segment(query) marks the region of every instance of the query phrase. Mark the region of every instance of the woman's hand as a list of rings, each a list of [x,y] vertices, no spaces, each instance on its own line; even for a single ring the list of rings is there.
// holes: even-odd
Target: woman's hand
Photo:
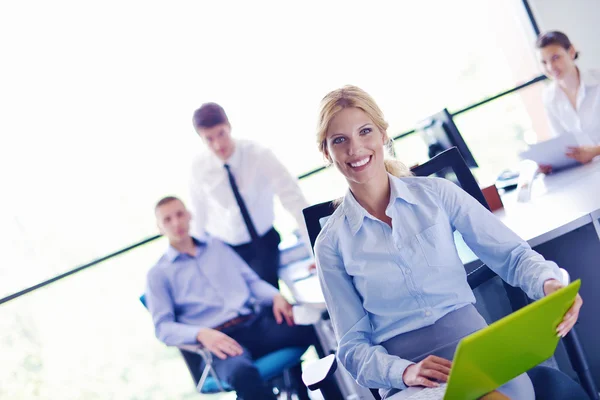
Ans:
[[[404,382],[407,386],[416,386],[435,387],[439,386],[439,382],[447,382],[452,362],[443,358],[432,355],[430,355],[420,362],[409,366],[405,370],[402,377]]]
[[[577,294],[573,305],[568,311],[565,315],[562,322],[558,325],[557,330],[558,335],[564,337],[572,329],[578,318],[580,309],[583,303],[581,296]],[[555,279],[550,279],[545,281],[543,287],[545,295],[548,295],[558,290],[564,286],[562,283]]]
[[[550,165],[545,164],[541,164],[537,166],[539,171],[540,172],[546,175],[550,174],[552,171],[552,166]]]
[[[567,150],[566,156],[571,158],[583,164],[590,162],[594,158],[600,154],[600,146],[580,146],[578,147],[568,147],[568,152]]]

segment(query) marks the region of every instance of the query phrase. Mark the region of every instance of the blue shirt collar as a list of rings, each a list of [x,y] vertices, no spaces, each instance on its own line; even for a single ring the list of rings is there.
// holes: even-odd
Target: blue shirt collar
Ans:
[[[172,263],[181,255],[183,254],[173,247],[174,246],[169,245],[165,254],[166,257],[169,262]],[[207,243],[207,241],[202,241],[193,237],[192,238],[193,242],[195,243],[198,248],[200,248],[204,247]]]
[[[352,234],[355,235],[361,227],[365,217],[374,219],[358,202],[350,190],[349,189],[344,198],[342,206],[344,207],[343,211],[349,224]],[[390,184],[390,200],[387,209],[394,205],[397,199],[404,201],[411,204],[417,204],[417,201],[408,186],[403,180],[388,173]]]

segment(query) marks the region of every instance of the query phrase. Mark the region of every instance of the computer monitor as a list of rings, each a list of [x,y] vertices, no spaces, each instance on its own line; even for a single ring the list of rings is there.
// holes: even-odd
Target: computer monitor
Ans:
[[[452,147],[457,147],[462,156],[465,160],[466,164],[471,168],[477,168],[478,165],[467,145],[455,124],[452,117],[446,108],[422,121],[417,128],[416,131],[420,133],[427,144],[429,148],[429,157],[431,158],[440,153]]]

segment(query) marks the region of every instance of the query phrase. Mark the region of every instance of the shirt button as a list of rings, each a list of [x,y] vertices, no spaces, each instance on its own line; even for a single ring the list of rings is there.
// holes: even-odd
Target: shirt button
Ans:
[[[427,316],[431,316],[432,312],[431,314],[431,311],[426,311],[425,314]]]

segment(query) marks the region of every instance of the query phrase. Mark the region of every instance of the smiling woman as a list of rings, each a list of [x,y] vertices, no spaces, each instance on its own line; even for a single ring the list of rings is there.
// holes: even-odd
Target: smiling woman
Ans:
[[[329,93],[322,101],[322,111],[320,115],[318,125],[317,140],[319,148],[329,162],[335,164],[340,171],[351,171],[352,179],[366,180],[371,177],[367,174],[359,174],[365,170],[376,171],[376,168],[369,169],[369,165],[376,164],[384,165],[387,171],[398,177],[411,175],[409,169],[398,160],[385,159],[384,146],[391,152],[392,141],[386,132],[389,126],[383,117],[383,114],[372,98],[365,92],[354,86],[346,86],[340,90]]]
[[[344,177],[350,187],[346,195],[326,223],[315,242],[315,255],[321,284],[338,343],[338,358],[359,384],[371,388],[378,388],[383,397],[412,386],[436,387],[447,380],[457,344],[464,337],[485,327],[487,323],[474,307],[475,298],[468,284],[465,270],[456,250],[453,232],[458,231],[479,259],[511,285],[521,287],[531,298],[538,299],[562,287],[560,272],[556,264],[545,260],[476,200],[455,184],[440,178],[411,177],[404,166],[399,177],[390,173],[384,160],[384,144],[389,141],[382,111],[365,91],[352,85],[328,93],[321,102],[317,140],[324,155]],[[500,386],[497,390],[510,398],[534,399],[533,386],[524,373]],[[579,297],[557,330],[562,337],[574,326],[582,303]]]

